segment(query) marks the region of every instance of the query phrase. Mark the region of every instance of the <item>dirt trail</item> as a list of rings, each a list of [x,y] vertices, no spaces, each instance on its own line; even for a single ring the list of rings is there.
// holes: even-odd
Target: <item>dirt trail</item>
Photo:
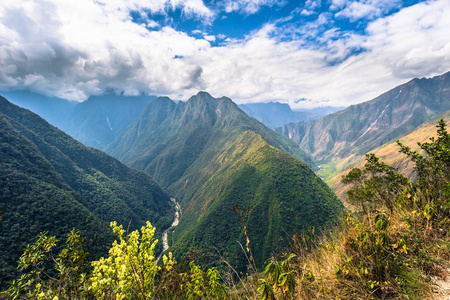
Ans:
[[[438,277],[434,278],[434,281],[436,285],[436,292],[437,294],[436,299],[439,300],[450,300],[450,269],[446,269],[447,273],[445,277],[442,278]]]

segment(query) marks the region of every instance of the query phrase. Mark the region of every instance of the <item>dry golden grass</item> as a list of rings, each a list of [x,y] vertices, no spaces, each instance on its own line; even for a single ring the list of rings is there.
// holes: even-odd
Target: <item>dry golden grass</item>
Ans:
[[[348,205],[345,198],[345,194],[348,189],[348,186],[341,183],[341,179],[343,175],[347,174],[350,169],[354,167],[362,168],[365,163],[365,155],[358,156],[352,155],[346,159],[338,162],[329,163],[332,167],[333,171],[329,172],[325,179],[326,182],[346,206]],[[399,152],[399,147],[396,143],[396,141],[391,141],[367,153],[373,153],[380,158],[386,163],[398,169],[398,172],[407,177],[413,177],[413,169],[414,165],[404,154]],[[450,122],[450,111],[449,111],[423,124],[413,131],[397,139],[405,145],[411,147],[412,150],[419,150],[417,143],[423,143],[429,141],[429,137],[436,137],[436,125],[439,119],[443,119],[448,125]],[[321,167],[324,169],[330,168],[328,164]]]
[[[389,283],[380,283],[379,288],[370,288],[367,282],[371,278],[375,278],[370,274],[365,275],[360,273],[360,265],[373,265],[372,257],[360,257],[354,252],[345,247],[349,239],[355,239],[362,233],[362,228],[372,232],[376,231],[372,216],[367,216],[361,221],[351,224],[344,221],[342,227],[334,230],[332,235],[323,237],[314,243],[314,248],[311,252],[304,248],[304,243],[298,243],[297,253],[299,261],[299,274],[294,299],[400,299],[433,299],[437,296],[433,291],[433,283],[427,280],[425,273],[420,273],[413,267],[404,266],[404,278],[409,278],[408,291],[402,291],[402,286],[395,282],[395,278],[388,278]],[[390,246],[402,236],[410,232],[410,226],[403,220],[404,212],[398,210],[389,217],[389,232],[392,242]],[[337,267],[344,264],[348,267],[341,276],[336,275]],[[449,253],[439,252],[431,253],[435,259],[440,259]],[[314,280],[307,279],[306,273],[313,273]],[[441,267],[437,266],[432,274],[439,274]],[[407,264],[414,259],[405,254]],[[385,292],[383,293],[374,294],[381,289]]]

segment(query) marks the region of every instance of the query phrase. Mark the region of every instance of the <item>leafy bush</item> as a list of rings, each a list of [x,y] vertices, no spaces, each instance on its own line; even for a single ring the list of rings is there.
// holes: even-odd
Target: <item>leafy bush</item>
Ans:
[[[27,246],[19,261],[19,268],[25,272],[20,278],[12,281],[9,288],[3,295],[15,299],[21,298],[32,299],[181,299],[228,299],[228,289],[220,283],[219,274],[214,268],[203,271],[194,262],[190,262],[188,269],[178,265],[170,252],[168,256],[163,255],[163,264],[158,266],[154,253],[154,249],[158,241],[154,239],[155,230],[149,222],[139,230],[127,234],[121,226],[117,226],[116,222],[112,222],[111,226],[118,239],[112,245],[109,251],[109,256],[90,263],[93,268],[89,273],[89,265],[86,260],[87,253],[82,250],[83,238],[75,231],[71,231],[67,239],[66,245],[60,253],[56,256],[51,252],[57,243],[57,239],[44,233],[39,234],[35,244]],[[53,268],[49,267],[53,263]]]

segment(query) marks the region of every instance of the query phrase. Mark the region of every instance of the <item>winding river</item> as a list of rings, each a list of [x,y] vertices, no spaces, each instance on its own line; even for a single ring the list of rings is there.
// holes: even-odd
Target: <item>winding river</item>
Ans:
[[[174,217],[174,220],[171,226],[163,232],[162,237],[163,245],[163,249],[161,253],[158,257],[156,261],[157,262],[158,262],[164,252],[169,249],[168,238],[168,231],[179,224],[179,221],[181,217],[181,208],[179,204],[176,200],[175,198],[171,198],[171,201],[175,203],[176,209]]]

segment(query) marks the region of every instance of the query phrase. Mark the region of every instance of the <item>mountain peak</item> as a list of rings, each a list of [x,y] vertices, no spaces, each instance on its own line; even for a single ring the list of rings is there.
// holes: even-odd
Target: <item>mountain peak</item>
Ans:
[[[188,102],[192,101],[201,100],[214,100],[215,98],[211,96],[208,92],[202,91],[201,91],[197,93],[197,95],[191,97],[188,101]]]

